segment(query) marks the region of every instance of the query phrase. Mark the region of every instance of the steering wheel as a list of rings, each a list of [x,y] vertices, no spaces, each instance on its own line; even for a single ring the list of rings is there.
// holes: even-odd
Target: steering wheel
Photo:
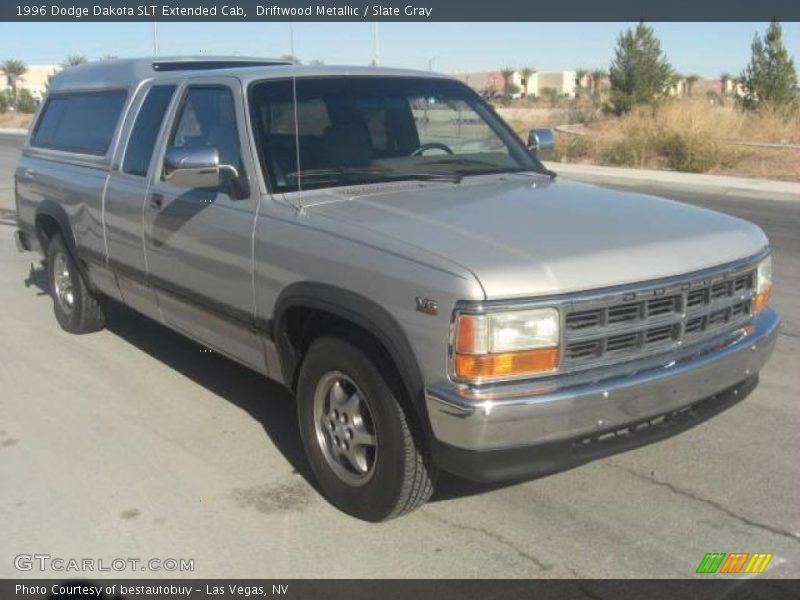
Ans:
[[[449,155],[453,155],[454,153],[452,149],[448,146],[442,143],[436,142],[432,142],[421,145],[409,154],[410,158],[411,157],[421,156],[425,151],[433,149],[437,149],[442,151]]]

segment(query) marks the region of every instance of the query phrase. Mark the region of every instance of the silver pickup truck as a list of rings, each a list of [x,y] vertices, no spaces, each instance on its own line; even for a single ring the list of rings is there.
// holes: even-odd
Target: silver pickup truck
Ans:
[[[429,499],[439,468],[478,481],[523,479],[566,468],[680,432],[741,400],[755,387],[759,371],[773,350],[780,317],[769,306],[772,282],[769,241],[755,224],[671,201],[560,181],[477,94],[453,79],[429,73],[378,68],[303,67],[275,60],[200,57],[104,61],[68,69],[55,78],[25,144],[15,178],[19,248],[44,254],[57,321],[70,333],[102,329],[108,301],[120,302],[283,384],[297,396],[300,431],[312,470],[331,503],[360,518],[377,521],[401,515]]]

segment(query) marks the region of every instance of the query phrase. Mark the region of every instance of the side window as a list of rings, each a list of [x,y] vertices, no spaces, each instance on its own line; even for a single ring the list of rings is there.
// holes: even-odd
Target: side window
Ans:
[[[215,147],[219,153],[220,163],[235,166],[241,173],[242,165],[233,96],[230,90],[224,87],[190,87],[186,94],[169,142],[170,147],[184,148]]]
[[[143,177],[147,175],[147,171],[162,122],[175,90],[176,86],[172,85],[159,85],[153,87],[149,90],[136,118],[125,153],[122,170],[127,173]]]
[[[31,142],[32,146],[100,156],[105,155],[109,147],[127,97],[127,92],[120,90],[104,92],[86,92],[59,94],[54,95],[49,98],[37,123]]]

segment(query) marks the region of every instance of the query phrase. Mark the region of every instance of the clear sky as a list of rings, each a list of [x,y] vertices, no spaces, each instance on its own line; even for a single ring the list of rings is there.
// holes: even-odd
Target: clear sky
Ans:
[[[379,56],[381,65],[425,69],[432,58],[434,70],[445,72],[466,71],[528,66],[543,71],[582,68],[608,68],[617,35],[631,24],[623,23],[380,23],[379,28]],[[0,59],[19,58],[30,64],[57,64],[70,54],[82,54],[92,59],[110,55],[122,57],[151,55],[153,51],[151,23],[70,23],[0,23]],[[674,68],[684,74],[694,73],[707,77],[716,77],[723,72],[739,75],[749,58],[751,41],[756,31],[763,33],[767,23],[654,23],[654,27]],[[160,23],[159,28],[160,54],[192,54],[201,52],[265,56],[279,56],[290,51],[290,27],[288,23]],[[368,64],[373,56],[373,25],[369,23],[294,23],[294,53],[305,61],[318,58],[328,64]],[[784,28],[785,43],[800,69],[800,23],[785,23]]]

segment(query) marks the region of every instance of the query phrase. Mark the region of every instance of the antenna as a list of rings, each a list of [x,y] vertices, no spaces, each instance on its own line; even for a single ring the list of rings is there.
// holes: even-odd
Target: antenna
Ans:
[[[297,191],[302,191],[302,178],[301,161],[298,118],[297,103],[297,98],[296,75],[292,75],[292,89],[294,113],[295,135],[296,154],[297,186]]]
[[[292,58],[292,60],[295,60],[294,36],[293,26],[293,22],[289,22],[290,44],[290,54]]]
[[[156,57],[159,53],[159,42],[158,29],[158,25],[155,20],[153,23],[153,38],[154,54]]]

